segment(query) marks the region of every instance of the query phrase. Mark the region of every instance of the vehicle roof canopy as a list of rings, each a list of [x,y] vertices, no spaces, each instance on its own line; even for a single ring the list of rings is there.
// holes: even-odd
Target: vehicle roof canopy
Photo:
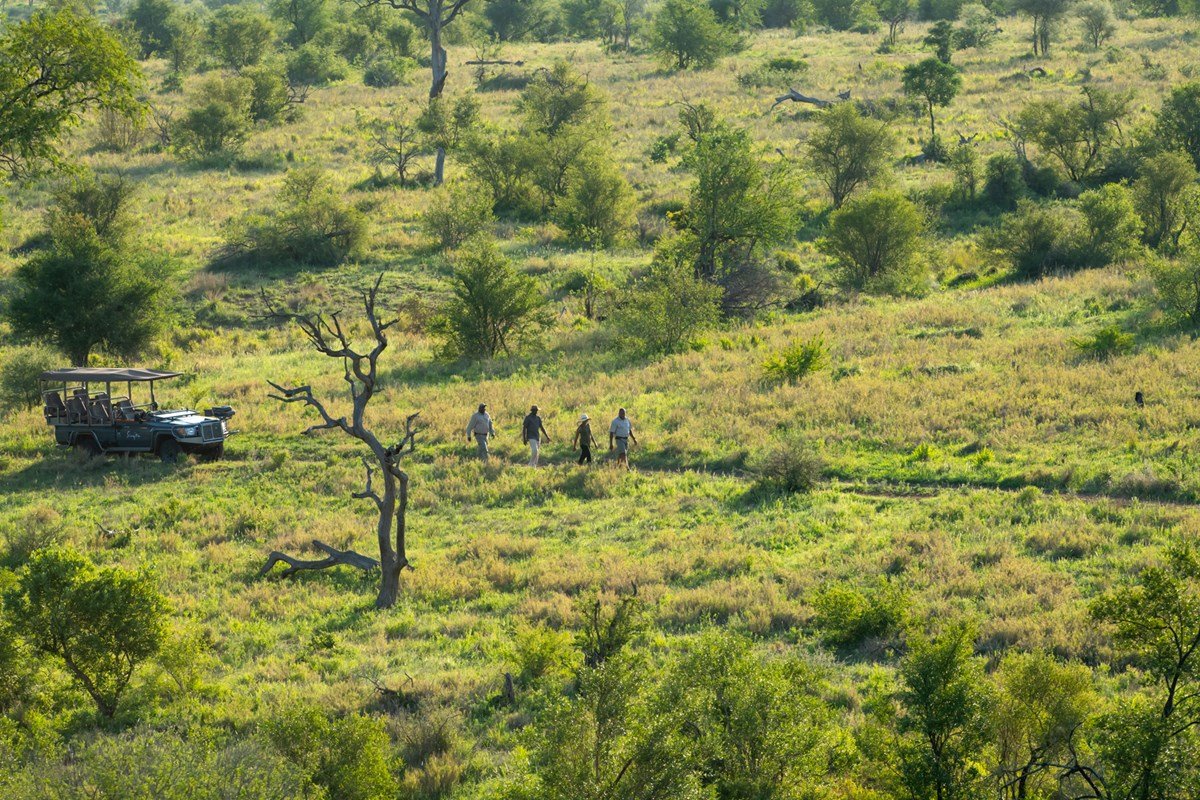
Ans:
[[[181,375],[183,373],[156,371],[152,370],[131,368],[126,369],[114,368],[67,368],[63,369],[45,371],[40,376],[41,381],[56,381],[86,383],[91,382],[151,382],[157,380],[171,378]]]

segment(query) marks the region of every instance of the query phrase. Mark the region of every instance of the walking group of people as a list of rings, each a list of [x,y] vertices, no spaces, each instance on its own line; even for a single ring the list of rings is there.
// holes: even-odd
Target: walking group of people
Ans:
[[[625,409],[621,408],[609,427],[609,451],[615,453],[618,464],[629,468],[628,457],[629,442],[638,443]],[[521,431],[522,440],[530,449],[530,467],[539,466],[541,445],[550,443],[551,439],[544,426],[538,406],[534,405],[527,416],[523,419]],[[478,411],[471,416],[466,429],[467,442],[476,441],[480,460],[487,461],[490,455],[489,442],[495,435],[495,429],[486,404],[480,404]],[[592,463],[592,446],[598,444],[593,435],[589,414],[582,413],[573,436],[572,449],[580,452],[578,460],[579,465]]]

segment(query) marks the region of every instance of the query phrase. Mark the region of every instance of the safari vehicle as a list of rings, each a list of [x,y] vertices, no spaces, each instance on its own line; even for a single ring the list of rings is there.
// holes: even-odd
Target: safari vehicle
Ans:
[[[57,445],[73,448],[84,455],[154,453],[167,462],[177,461],[186,452],[207,460],[215,460],[223,455],[225,441],[231,433],[228,424],[235,411],[229,406],[210,407],[203,414],[190,410],[163,410],[159,408],[154,391],[155,382],[176,377],[182,373],[135,369],[70,368],[42,372],[39,381],[45,419],[54,428]],[[135,384],[148,384],[150,401],[137,404],[132,402]],[[122,397],[112,397],[112,384],[125,384],[126,394]],[[101,386],[105,390],[92,393],[92,388]]]

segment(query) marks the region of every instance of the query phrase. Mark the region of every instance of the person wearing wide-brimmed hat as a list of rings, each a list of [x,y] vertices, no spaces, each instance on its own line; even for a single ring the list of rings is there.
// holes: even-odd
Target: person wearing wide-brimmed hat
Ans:
[[[580,417],[579,425],[577,427],[573,443],[573,448],[579,447],[580,451],[580,456],[578,462],[580,465],[592,463],[592,459],[591,446],[596,443],[591,431],[590,424],[590,417],[584,412]]]

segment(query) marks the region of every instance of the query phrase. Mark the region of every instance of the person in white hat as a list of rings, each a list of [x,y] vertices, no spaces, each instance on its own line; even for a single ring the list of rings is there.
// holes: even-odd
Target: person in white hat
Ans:
[[[590,417],[584,412],[580,417],[580,421],[575,433],[573,444],[573,448],[580,448],[580,456],[578,462],[580,465],[592,463],[592,459],[591,446],[596,443],[591,431],[590,424]]]

